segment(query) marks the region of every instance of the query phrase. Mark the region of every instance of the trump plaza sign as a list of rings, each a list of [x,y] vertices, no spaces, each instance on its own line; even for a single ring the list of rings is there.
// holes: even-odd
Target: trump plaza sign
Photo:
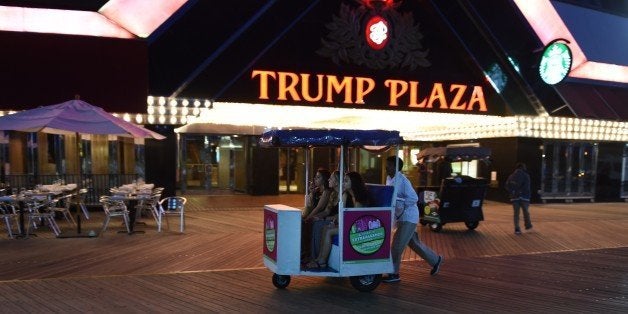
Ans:
[[[289,103],[326,104],[336,105],[341,103],[350,107],[359,108],[369,104],[368,108],[373,108],[369,96],[377,92],[384,96],[383,103],[376,104],[378,109],[432,110],[461,113],[487,113],[487,106],[482,86],[468,85],[464,84],[435,82],[428,84],[422,84],[418,81],[410,81],[395,79],[386,79],[379,82],[370,77],[346,76],[341,77],[334,75],[285,72],[262,70],[252,70],[251,79],[258,81],[258,100],[277,103],[285,102]]]

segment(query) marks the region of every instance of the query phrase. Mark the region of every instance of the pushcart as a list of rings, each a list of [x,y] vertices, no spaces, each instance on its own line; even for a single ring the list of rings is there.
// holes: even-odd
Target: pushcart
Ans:
[[[393,269],[390,249],[395,197],[395,187],[375,184],[368,184],[372,207],[352,208],[345,208],[341,198],[338,217],[339,235],[334,239],[326,270],[308,270],[301,266],[301,209],[280,204],[264,205],[264,226],[263,259],[264,265],[273,272],[272,281],[276,288],[282,289],[288,286],[292,276],[349,277],[353,287],[362,292],[372,291],[381,283],[381,273],[391,273]],[[297,129],[295,130],[272,130],[264,133],[260,141],[261,147],[302,147],[306,149],[323,146],[340,148],[339,170],[340,176],[339,182],[343,182],[345,167],[345,151],[348,147],[375,146],[381,147],[390,146],[398,146],[403,140],[397,131],[369,130],[337,130]],[[306,178],[309,178],[310,160],[306,152]]]
[[[475,230],[484,219],[482,207],[488,184],[486,179],[459,175],[443,179],[439,187],[418,187],[420,215],[420,224],[429,226],[432,231],[439,232],[446,223],[463,222],[469,230]],[[478,160],[488,163],[490,159],[491,149],[483,147],[435,147],[422,150],[417,156],[419,163],[452,162]]]

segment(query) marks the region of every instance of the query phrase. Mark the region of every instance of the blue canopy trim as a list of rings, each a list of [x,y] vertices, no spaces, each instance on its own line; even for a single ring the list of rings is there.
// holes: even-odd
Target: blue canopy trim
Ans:
[[[399,131],[375,130],[355,130],[333,129],[307,129],[281,130],[275,129],[263,133],[260,139],[260,145],[263,147],[296,147],[319,146],[338,146],[342,145],[353,146],[371,145],[372,146],[389,146],[403,143],[403,138],[399,136]]]
[[[433,147],[429,148],[426,148],[420,151],[417,155],[418,162],[435,162],[442,159],[452,162],[477,160],[481,160],[486,162],[490,161],[491,149],[484,147]]]

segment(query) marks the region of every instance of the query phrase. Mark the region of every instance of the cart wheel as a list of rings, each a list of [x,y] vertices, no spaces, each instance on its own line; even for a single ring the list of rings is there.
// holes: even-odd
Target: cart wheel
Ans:
[[[438,232],[442,230],[442,227],[443,225],[439,223],[432,223],[430,224],[429,225],[430,229],[435,232]]]
[[[286,288],[289,285],[291,277],[287,275],[283,275],[273,274],[272,280],[273,284],[276,288],[282,289]]]
[[[476,221],[472,222],[465,222],[465,224],[469,230],[473,230],[477,228],[479,224],[479,221]]]
[[[376,275],[350,276],[350,282],[354,288],[361,292],[368,292],[372,291],[380,284],[381,280],[381,274]]]

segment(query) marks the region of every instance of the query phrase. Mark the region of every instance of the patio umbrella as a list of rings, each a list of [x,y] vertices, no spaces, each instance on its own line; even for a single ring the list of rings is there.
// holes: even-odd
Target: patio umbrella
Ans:
[[[40,107],[0,117],[0,130],[8,131],[39,132],[58,134],[76,134],[77,138],[77,148],[79,144],[79,133],[101,135],[113,135],[126,137],[141,138],[163,139],[166,137],[157,133],[119,118],[105,111],[101,108],[90,104],[79,99],[69,101],[54,105]],[[79,149],[77,149],[77,156],[79,153]]]
[[[56,134],[73,134],[77,133],[107,135],[112,135],[139,138],[151,138],[160,140],[166,138],[157,133],[119,118],[105,111],[101,108],[90,104],[79,99],[75,99],[55,105],[45,106],[23,111],[13,114],[0,117],[0,130],[10,130],[26,132],[42,132]]]

